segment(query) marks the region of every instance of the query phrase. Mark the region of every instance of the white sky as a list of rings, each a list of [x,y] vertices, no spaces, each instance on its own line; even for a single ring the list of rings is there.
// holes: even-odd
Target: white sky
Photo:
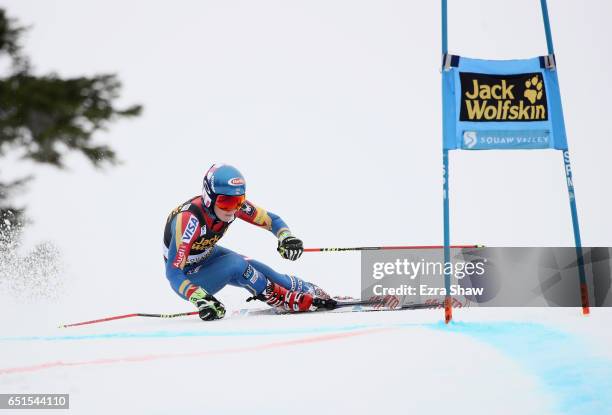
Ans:
[[[23,198],[34,220],[27,241],[53,240],[61,249],[78,297],[90,292],[133,311],[134,303],[151,306],[151,299],[171,307],[181,303],[164,280],[160,242],[166,215],[175,205],[200,192],[202,175],[215,160],[233,163],[247,178],[249,199],[284,218],[308,247],[395,244],[438,244],[442,242],[440,40],[439,1],[272,0],[256,1],[50,1],[2,0],[0,5],[31,29],[24,44],[39,74],[54,71],[64,76],[113,72],[124,82],[123,104],[142,103],[146,110],[139,120],[120,122],[96,138],[113,146],[125,164],[104,172],[94,171],[81,157],[71,157],[66,171],[27,165],[2,174],[32,171],[39,175]],[[609,162],[612,146],[609,118],[612,84],[609,76],[612,5],[607,1],[550,0],[549,8],[556,51],[584,246],[610,246],[612,227]],[[553,151],[451,153],[451,238],[453,243],[480,243],[490,246],[572,246],[573,238],[561,153]],[[450,52],[481,58],[519,58],[546,54],[544,34],[538,0],[449,0]],[[355,254],[307,254],[295,264],[282,260],[275,251],[276,240],[269,234],[243,223],[235,223],[221,244],[318,283],[336,293],[359,292],[359,257]],[[231,291],[219,297],[239,302],[246,294]]]

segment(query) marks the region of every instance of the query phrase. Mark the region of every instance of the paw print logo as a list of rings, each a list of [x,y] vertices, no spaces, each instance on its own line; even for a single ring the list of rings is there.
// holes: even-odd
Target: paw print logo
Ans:
[[[528,99],[531,104],[534,104],[543,97],[543,82],[537,75],[529,79],[525,83],[526,89],[524,93],[524,97]]]

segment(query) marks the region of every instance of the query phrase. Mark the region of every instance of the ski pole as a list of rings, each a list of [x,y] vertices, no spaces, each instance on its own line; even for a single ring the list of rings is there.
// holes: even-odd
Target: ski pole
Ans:
[[[57,328],[64,328],[83,325],[91,324],[109,321],[128,318],[135,317],[145,317],[168,318],[174,318],[184,316],[194,315],[198,314],[198,311],[194,311],[190,312],[187,312],[171,314],[159,314],[137,313],[128,314],[108,317],[87,321],[75,323],[61,325]]]
[[[440,249],[445,247],[438,245],[415,245],[413,246],[384,246],[362,247],[355,247],[333,248],[305,248],[303,252],[333,252],[354,251],[377,250],[407,250]],[[484,247],[484,245],[451,245],[450,248],[480,248]]]

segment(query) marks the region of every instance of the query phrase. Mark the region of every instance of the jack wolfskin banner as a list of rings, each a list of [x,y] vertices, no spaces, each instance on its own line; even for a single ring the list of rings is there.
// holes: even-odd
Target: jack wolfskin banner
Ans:
[[[443,107],[444,149],[484,150],[491,149],[549,149],[568,150],[558,81],[555,67],[546,63],[555,61],[552,56],[520,60],[497,61],[473,59],[451,55],[444,55],[443,84],[444,103]]]

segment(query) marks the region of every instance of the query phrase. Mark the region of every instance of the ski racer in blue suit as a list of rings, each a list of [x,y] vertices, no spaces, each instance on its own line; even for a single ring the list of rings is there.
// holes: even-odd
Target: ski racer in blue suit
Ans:
[[[243,175],[233,166],[215,163],[207,172],[204,178],[202,195],[196,196],[175,208],[167,218],[164,234],[164,258],[167,279],[176,293],[196,306],[202,320],[221,319],[225,314],[224,305],[213,296],[228,284],[245,288],[249,291],[253,299],[264,301],[271,306],[280,307],[292,312],[307,311],[323,308],[332,308],[335,303],[324,291],[314,284],[293,276],[279,273],[261,262],[247,258],[217,244],[230,225],[237,218],[268,230],[278,238],[277,250],[283,258],[295,261],[303,252],[303,245],[301,240],[292,235],[286,223],[278,216],[246,200],[246,185]]]

